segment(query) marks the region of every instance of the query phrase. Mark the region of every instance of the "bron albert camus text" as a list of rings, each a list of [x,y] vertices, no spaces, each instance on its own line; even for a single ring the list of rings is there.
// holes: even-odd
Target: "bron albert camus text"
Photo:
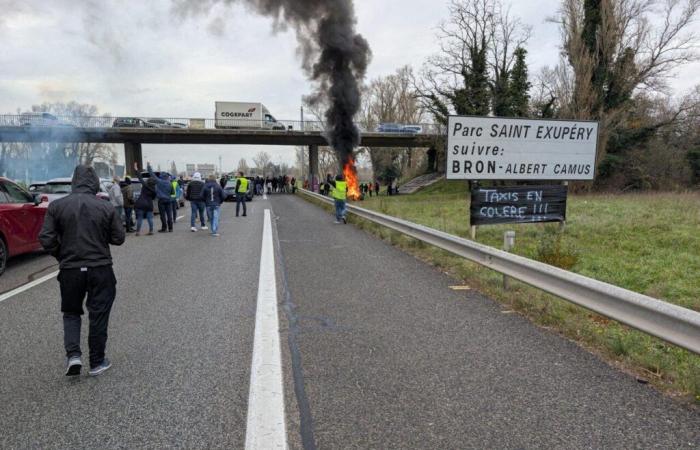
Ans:
[[[450,151],[453,156],[466,156],[497,157],[493,160],[452,160],[452,173],[477,174],[495,174],[499,168],[501,173],[508,175],[546,175],[548,168],[555,175],[590,175],[593,169],[591,164],[575,164],[543,162],[537,163],[526,162],[498,164],[497,159],[504,156],[505,150],[502,146],[478,143],[479,138],[525,140],[535,140],[552,143],[552,141],[565,142],[572,142],[589,141],[596,138],[594,126],[578,125],[541,125],[535,126],[528,124],[494,124],[489,127],[469,127],[457,121],[451,131],[453,137],[466,137],[475,139],[471,144],[463,145],[454,145]]]

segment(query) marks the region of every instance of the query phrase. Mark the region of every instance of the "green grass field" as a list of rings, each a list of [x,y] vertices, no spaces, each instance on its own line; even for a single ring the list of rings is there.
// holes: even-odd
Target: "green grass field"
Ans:
[[[504,230],[516,231],[516,254],[554,264],[571,271],[692,309],[700,312],[700,193],[652,193],[620,195],[569,195],[566,228],[561,234],[557,225],[532,224],[479,227],[476,241],[498,248],[502,246]],[[540,325],[561,333],[623,368],[671,393],[700,402],[700,357],[624,326],[521,283],[514,283],[509,291],[502,290],[502,275],[421,243],[357,219],[352,219],[355,223],[439,267],[504,304],[506,309],[516,310]],[[372,197],[356,205],[372,209],[464,237],[469,237],[469,200],[466,183],[442,181],[412,195]]]

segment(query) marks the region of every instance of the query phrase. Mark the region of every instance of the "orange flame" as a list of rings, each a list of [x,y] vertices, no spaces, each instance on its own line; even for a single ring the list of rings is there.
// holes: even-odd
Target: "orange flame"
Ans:
[[[343,172],[346,183],[347,181],[348,190],[347,197],[351,200],[356,200],[360,199],[361,195],[359,187],[359,183],[357,177],[357,172],[354,159],[350,158],[346,164],[344,165]]]

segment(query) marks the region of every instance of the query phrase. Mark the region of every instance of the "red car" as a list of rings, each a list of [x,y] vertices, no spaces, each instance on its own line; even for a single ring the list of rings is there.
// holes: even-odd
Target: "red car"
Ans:
[[[41,203],[31,194],[13,182],[8,179],[0,177],[0,275],[4,272],[7,261],[10,257],[26,253],[42,249],[37,237],[43,225],[48,203]]]

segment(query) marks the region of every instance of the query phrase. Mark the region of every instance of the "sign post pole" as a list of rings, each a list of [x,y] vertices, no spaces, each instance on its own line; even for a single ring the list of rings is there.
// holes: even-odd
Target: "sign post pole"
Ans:
[[[503,251],[510,252],[514,248],[515,244],[515,231],[506,231],[504,234],[504,238]],[[503,286],[504,290],[509,290],[509,278],[507,275],[503,275]]]

